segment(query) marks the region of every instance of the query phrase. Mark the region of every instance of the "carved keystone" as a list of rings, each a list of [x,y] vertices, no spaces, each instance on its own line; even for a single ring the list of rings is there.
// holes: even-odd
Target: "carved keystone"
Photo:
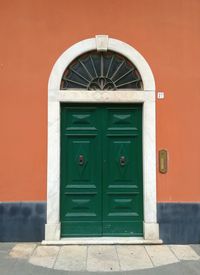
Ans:
[[[97,51],[107,51],[108,49],[108,39],[109,39],[108,35],[96,35],[96,43]]]

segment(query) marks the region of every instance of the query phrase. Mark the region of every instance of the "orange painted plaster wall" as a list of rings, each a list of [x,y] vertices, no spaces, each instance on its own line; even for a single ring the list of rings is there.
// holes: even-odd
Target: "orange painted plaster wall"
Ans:
[[[199,125],[200,111],[200,64],[200,0],[142,0],[138,1],[128,0],[103,0],[99,1],[89,0],[55,0],[0,0],[0,123],[1,127],[0,142],[0,201],[41,201],[46,200],[47,122],[47,83],[53,64],[62,52],[76,42],[100,34],[105,34],[128,43],[137,49],[146,59],[150,64],[156,80],[156,90],[165,92],[165,100],[157,100],[157,151],[165,147],[169,153],[169,172],[164,175],[157,173],[157,195],[158,201],[173,202],[180,202],[200,201],[200,129]]]

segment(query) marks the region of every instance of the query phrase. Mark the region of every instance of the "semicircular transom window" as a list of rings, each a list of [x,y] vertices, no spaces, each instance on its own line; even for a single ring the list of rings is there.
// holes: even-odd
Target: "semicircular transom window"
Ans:
[[[109,51],[103,52],[91,51],[76,58],[67,68],[62,76],[61,87],[62,90],[73,89],[98,90],[108,90],[131,89],[142,89],[142,80],[140,75],[137,69],[128,59],[121,55],[117,53]]]

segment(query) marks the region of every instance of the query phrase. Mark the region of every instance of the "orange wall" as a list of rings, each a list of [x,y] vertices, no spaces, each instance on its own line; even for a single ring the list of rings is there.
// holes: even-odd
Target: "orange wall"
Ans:
[[[47,122],[47,83],[52,66],[61,53],[74,43],[98,34],[105,34],[128,43],[134,47],[147,59],[154,73],[157,91],[165,91],[165,99],[157,101],[157,149],[166,148],[169,152],[169,171],[166,175],[157,174],[158,201],[200,201],[200,129],[198,120],[200,116],[200,92],[199,88],[200,78],[200,68],[199,64],[200,56],[200,0],[142,0],[138,1],[130,0],[103,0],[99,1],[89,0],[55,0],[0,0],[0,115],[1,134],[0,151],[0,201],[35,201],[46,200]]]

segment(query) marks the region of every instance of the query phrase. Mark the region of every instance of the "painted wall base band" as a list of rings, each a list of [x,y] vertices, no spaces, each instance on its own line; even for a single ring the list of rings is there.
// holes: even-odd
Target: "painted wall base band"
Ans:
[[[159,225],[160,237],[164,243],[171,244],[169,243],[176,244],[200,244],[200,203],[157,203],[157,213]]]
[[[44,240],[44,235],[46,219],[46,202],[16,202],[10,203],[2,202],[0,205],[0,242],[31,242],[36,241],[38,242]],[[200,244],[200,203],[158,203],[157,207],[160,239],[166,244]],[[161,240],[151,240],[140,238],[130,238],[136,243],[159,243]],[[53,244],[53,242],[46,241],[45,244]],[[131,239],[129,238],[124,238],[127,242]],[[117,238],[119,242],[123,238]],[[59,241],[60,236],[56,236]],[[72,242],[72,238],[67,240]],[[56,240],[55,243],[59,243]]]
[[[44,226],[46,222],[46,202],[2,202],[0,205],[0,242],[35,242],[40,241],[44,239]]]

